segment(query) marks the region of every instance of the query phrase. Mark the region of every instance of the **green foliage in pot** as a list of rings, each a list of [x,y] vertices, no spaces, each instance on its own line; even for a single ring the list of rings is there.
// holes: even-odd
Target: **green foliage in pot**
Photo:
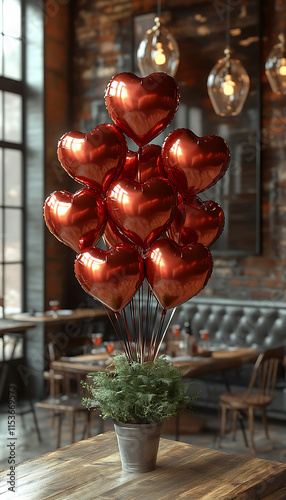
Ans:
[[[89,409],[99,410],[103,419],[110,417],[117,421],[125,423],[153,423],[162,421],[170,418],[181,411],[191,409],[191,404],[197,397],[193,390],[195,383],[182,383],[182,371],[175,366],[163,356],[157,357],[154,361],[141,364],[135,361],[131,361],[123,354],[115,354],[111,364],[106,371],[88,374],[88,378],[91,382],[82,382],[83,386],[90,392],[91,396],[83,398],[82,403]]]

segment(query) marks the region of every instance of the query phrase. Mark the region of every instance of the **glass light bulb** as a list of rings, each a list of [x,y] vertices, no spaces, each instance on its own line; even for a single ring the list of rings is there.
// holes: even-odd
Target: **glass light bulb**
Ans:
[[[220,116],[236,116],[241,112],[248,94],[250,83],[249,76],[239,60],[230,58],[229,49],[225,50],[226,57],[218,61],[212,69],[208,77],[207,86],[208,94],[216,114]]]
[[[267,59],[265,65],[265,69],[266,75],[272,91],[277,94],[286,94],[286,68],[285,45],[285,38],[283,34],[280,34],[279,37],[280,42],[274,46]]]
[[[279,74],[282,76],[286,76],[286,58],[281,58],[280,65],[281,63],[279,70]]]
[[[158,42],[156,45],[156,49],[152,55],[152,57],[154,60],[155,64],[160,66],[165,64],[166,60],[166,56],[163,49],[162,44],[163,43]]]
[[[165,27],[161,26],[159,18],[155,18],[156,25],[147,31],[138,48],[137,55],[138,65],[140,72],[143,77],[148,76],[150,73],[159,71],[168,73],[169,75],[174,77],[178,67],[180,54],[177,42],[171,34]]]
[[[230,96],[234,94],[235,87],[235,83],[232,80],[232,79],[231,75],[226,75],[225,78],[222,88],[223,92],[226,96]]]

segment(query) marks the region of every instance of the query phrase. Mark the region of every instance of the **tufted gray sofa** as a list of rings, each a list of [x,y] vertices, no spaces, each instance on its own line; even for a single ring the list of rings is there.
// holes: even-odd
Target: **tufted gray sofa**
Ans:
[[[239,302],[227,299],[202,299],[194,298],[178,307],[174,316],[173,323],[179,323],[182,327],[187,320],[190,323],[193,334],[199,339],[199,330],[204,329],[208,330],[210,334],[210,341],[215,344],[225,343],[230,345],[234,345],[257,348],[264,350],[271,348],[282,346],[286,346],[286,303],[262,302]]]
[[[189,321],[193,335],[199,340],[199,330],[204,329],[209,331],[211,343],[258,348],[263,351],[272,348],[283,346],[286,354],[286,303],[236,301],[229,299],[216,299],[196,297],[177,307],[172,323],[182,325]],[[213,374],[202,378],[199,385],[201,392],[200,403],[204,404],[216,408],[219,394],[226,391],[222,376],[227,376],[232,390],[240,390],[248,384],[253,366],[243,365],[242,367],[230,371],[220,377]],[[283,367],[281,367],[277,384],[277,394],[272,404],[273,416],[286,418],[286,404],[285,375]]]

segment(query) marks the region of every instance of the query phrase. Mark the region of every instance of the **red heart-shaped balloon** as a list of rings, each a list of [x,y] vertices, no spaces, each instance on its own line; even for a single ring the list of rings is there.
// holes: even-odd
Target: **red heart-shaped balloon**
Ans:
[[[199,243],[191,245],[190,247],[181,247],[171,240],[164,238],[153,243],[150,247],[145,258],[146,276],[153,292],[157,299],[164,309],[173,308],[186,301],[201,291],[207,283],[210,278],[213,264],[211,255],[208,249]]]
[[[159,145],[151,144],[144,147],[140,150],[140,148],[138,152],[128,151],[126,157],[126,161],[122,171],[119,178],[124,178],[132,180],[136,182],[140,183],[144,182],[148,180],[152,177],[166,177],[163,167],[163,163],[161,157],[161,148]]]
[[[174,218],[168,231],[169,236],[177,243],[181,246],[186,246],[196,242],[201,243],[205,246],[209,246],[214,243],[221,233],[224,226],[224,214],[222,209],[217,202],[210,200],[203,202],[196,195],[185,202],[181,199],[178,205],[178,209]]]
[[[165,73],[153,73],[146,77],[141,79],[131,73],[121,73],[112,78],[105,91],[105,101],[107,110],[114,123],[119,126],[121,130],[139,146],[143,146],[147,144],[155,137],[163,131],[173,118],[179,105],[179,89],[174,79]]]
[[[166,139],[162,148],[162,155],[165,171],[170,181],[174,184],[181,195],[185,198],[206,190],[215,184],[226,172],[229,164],[230,156],[229,148],[224,140],[219,136],[215,135],[211,135],[200,138],[188,129],[177,129],[170,134]]]
[[[118,227],[114,224],[110,217],[109,216],[105,227],[103,238],[110,248],[111,247],[120,244],[124,243],[128,245],[132,244],[131,243],[129,239],[125,234],[120,231]]]
[[[117,178],[124,163],[127,149],[125,138],[121,132],[115,125],[109,124],[102,124],[97,127],[91,132],[87,134],[79,132],[70,132],[64,135],[60,140],[58,146],[58,158],[62,166],[70,176],[79,182],[99,191],[104,194],[113,180]]]
[[[100,194],[87,188],[78,191],[74,194],[64,191],[53,192],[46,200],[44,204],[44,216],[46,224],[52,234],[62,242],[69,246],[77,252],[82,251],[85,247],[95,245],[102,235],[107,218],[107,214],[104,202]]]
[[[167,228],[172,220],[175,214],[177,206],[177,198],[169,181],[158,177],[140,184],[129,180],[123,179],[114,182],[107,193],[106,203],[108,209],[109,215],[120,229],[128,238],[144,249]]]
[[[75,264],[75,273],[78,280],[81,285],[86,292],[106,306],[116,312],[120,311],[128,304],[139,288],[144,278],[144,265],[143,260],[138,251],[126,245],[117,245],[106,251],[96,248],[91,248],[78,255]]]

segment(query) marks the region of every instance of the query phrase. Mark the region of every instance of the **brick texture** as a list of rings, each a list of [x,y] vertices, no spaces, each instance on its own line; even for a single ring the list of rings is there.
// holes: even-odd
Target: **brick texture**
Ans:
[[[156,13],[157,2],[152,1],[110,0],[100,0],[94,3],[87,0],[74,0],[74,6],[73,83],[69,88],[68,71],[68,55],[69,5],[62,5],[57,15],[46,26],[46,96],[47,100],[46,167],[46,182],[47,194],[53,189],[67,189],[67,180],[57,168],[55,146],[60,135],[67,130],[69,123],[69,93],[73,103],[73,119],[72,128],[87,132],[99,124],[109,121],[105,108],[103,96],[105,87],[114,74],[124,71],[133,71],[132,35],[134,15],[152,12]],[[227,297],[235,299],[260,300],[286,300],[285,286],[286,282],[285,264],[286,260],[286,129],[286,96],[277,96],[272,93],[263,70],[265,61],[277,39],[278,34],[286,27],[286,1],[272,0],[264,0],[263,5],[262,28],[262,67],[261,178],[261,254],[240,257],[225,257],[215,256],[213,276],[202,295],[216,297]],[[66,254],[61,245],[54,239],[47,238],[47,295],[51,295],[50,274],[53,288],[61,266],[54,272],[51,267],[57,259],[64,265]],[[191,53],[189,61],[182,61],[181,78],[184,70],[185,81],[189,83],[194,80],[194,74],[198,69],[191,67]],[[170,1],[162,1],[162,11],[170,9],[199,4],[194,1]],[[63,296],[66,283],[58,281],[59,295]],[[64,277],[72,273],[72,268],[63,272]],[[79,292],[76,284],[71,286],[75,286],[75,295]],[[187,29],[184,24],[180,29]],[[214,1],[214,7],[219,3]]]

